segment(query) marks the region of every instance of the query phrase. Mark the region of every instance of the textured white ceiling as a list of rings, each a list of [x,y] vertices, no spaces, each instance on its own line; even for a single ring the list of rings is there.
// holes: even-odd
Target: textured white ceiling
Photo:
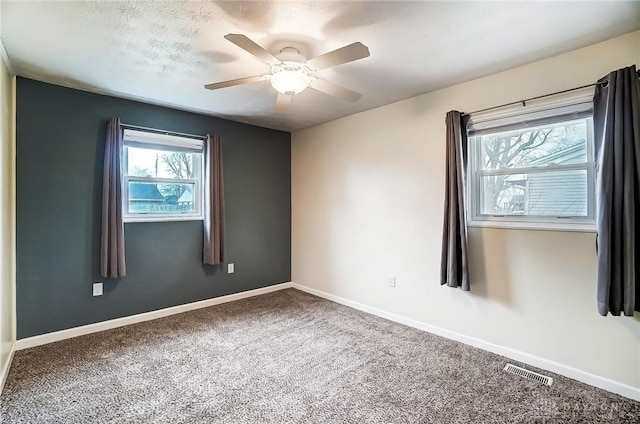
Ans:
[[[196,111],[276,129],[293,131],[544,58],[610,38],[640,28],[640,2],[324,2],[200,2],[190,1],[134,2],[129,1],[17,2],[2,0],[0,34],[15,72],[19,75],[62,85]],[[212,91],[203,89],[203,84],[267,73],[268,66],[223,38],[226,33],[243,33],[274,54],[287,45],[293,45],[309,58],[357,41],[369,46],[371,57],[319,72],[318,76],[364,94],[358,102],[352,104],[309,89],[294,97],[290,112],[279,114],[274,113],[276,94],[267,81]]]

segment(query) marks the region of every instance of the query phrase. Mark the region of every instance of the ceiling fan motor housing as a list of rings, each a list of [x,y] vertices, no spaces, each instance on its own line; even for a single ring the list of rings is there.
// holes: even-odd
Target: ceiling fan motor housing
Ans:
[[[281,63],[271,65],[271,75],[269,79],[274,89],[283,94],[290,95],[298,94],[309,86],[313,79],[312,72],[306,64],[307,59],[296,49],[291,47],[285,47],[276,57]]]

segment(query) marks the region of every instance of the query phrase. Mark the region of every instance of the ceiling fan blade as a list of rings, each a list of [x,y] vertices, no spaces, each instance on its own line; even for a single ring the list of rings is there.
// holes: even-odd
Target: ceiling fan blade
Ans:
[[[277,64],[282,62],[276,58],[270,53],[263,48],[247,37],[241,34],[228,34],[223,37],[225,38],[241,48],[252,54],[264,62],[268,64]]]
[[[310,87],[316,90],[332,96],[338,97],[344,100],[351,102],[355,102],[361,98],[361,94],[321,79],[316,78],[311,82]]]
[[[277,97],[276,104],[276,109],[275,109],[277,113],[282,113],[288,111],[292,100],[292,96],[280,93],[279,92]]]
[[[370,53],[368,47],[359,42],[354,43],[316,57],[307,61],[307,66],[312,69],[317,71],[364,58],[370,56]]]
[[[253,77],[248,77],[221,82],[208,84],[204,86],[207,89],[213,90],[227,87],[245,84],[262,81],[266,80],[264,76],[251,76]]]

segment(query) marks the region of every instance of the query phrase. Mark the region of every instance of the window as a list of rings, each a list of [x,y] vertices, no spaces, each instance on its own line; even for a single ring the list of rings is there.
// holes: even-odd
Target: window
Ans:
[[[482,119],[472,116],[468,130],[469,138],[469,162],[468,187],[469,225],[572,230],[594,230],[595,204],[593,140],[591,101],[589,97],[582,101],[563,99],[564,104],[544,104],[533,107],[523,113],[521,105],[518,113],[505,114]]]
[[[125,222],[146,221],[160,221],[202,219],[203,199],[202,177],[203,173],[203,140],[126,129],[124,133],[123,172],[123,217]]]

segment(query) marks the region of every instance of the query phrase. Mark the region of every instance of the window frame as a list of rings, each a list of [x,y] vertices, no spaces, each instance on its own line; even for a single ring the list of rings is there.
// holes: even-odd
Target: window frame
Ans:
[[[596,207],[595,192],[595,167],[592,116],[592,92],[562,98],[547,102],[538,102],[528,111],[524,111],[522,106],[480,117],[471,115],[469,128],[473,128],[474,120],[479,123],[493,121],[496,131],[492,132],[491,123],[485,125],[481,135],[468,135],[468,157],[467,188],[467,224],[472,227],[486,227],[542,230],[595,232],[595,211]],[[586,171],[587,183],[587,216],[502,215],[481,213],[483,192],[482,177],[493,175],[511,175],[545,173],[575,170]],[[536,119],[540,126],[549,125],[580,120],[587,119],[586,162],[566,164],[555,164],[543,166],[531,166],[518,168],[490,169],[482,169],[482,135],[495,134],[520,128],[525,129],[533,126],[527,124]],[[567,112],[580,111],[580,116],[572,117]],[[501,125],[507,123],[508,129]]]
[[[163,222],[204,220],[204,143],[202,139],[189,138],[162,133],[125,129],[123,137],[122,168],[122,214],[124,223],[139,222]],[[156,184],[193,184],[193,194],[194,210],[181,212],[129,212],[129,186],[130,182],[138,182]],[[129,159],[128,151],[129,147],[170,152],[185,152],[193,154],[193,166],[194,178],[187,179],[183,178],[149,177],[129,175],[128,163]]]

